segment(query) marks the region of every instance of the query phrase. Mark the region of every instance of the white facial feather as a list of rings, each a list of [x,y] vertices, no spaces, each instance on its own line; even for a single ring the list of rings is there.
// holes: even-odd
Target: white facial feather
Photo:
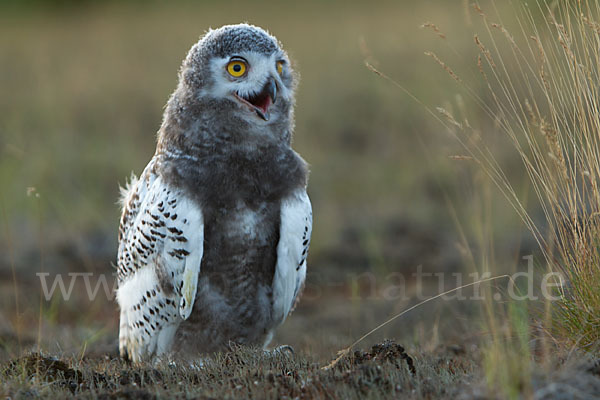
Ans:
[[[283,53],[274,53],[268,57],[262,53],[250,52],[244,52],[227,58],[216,58],[211,61],[210,69],[215,81],[215,85],[209,90],[204,88],[201,92],[201,96],[209,96],[217,98],[233,98],[231,93],[237,93],[242,96],[247,97],[260,93],[270,76],[276,80],[278,87],[277,96],[290,101],[293,95],[292,90],[288,89],[285,85],[277,71],[277,61],[282,60],[285,62],[283,74],[289,73],[286,69],[289,65],[289,61]],[[238,78],[232,77],[227,71],[227,66],[233,56],[241,57],[247,61],[248,65],[248,70],[245,76]]]

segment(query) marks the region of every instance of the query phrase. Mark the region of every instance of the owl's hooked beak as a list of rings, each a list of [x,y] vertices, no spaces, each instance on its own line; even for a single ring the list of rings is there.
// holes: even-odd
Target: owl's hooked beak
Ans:
[[[234,93],[235,97],[239,99],[239,100],[252,108],[260,117],[266,121],[270,119],[269,107],[276,103],[277,95],[277,85],[275,79],[270,76],[260,93],[255,95],[246,97],[243,96],[238,93]]]

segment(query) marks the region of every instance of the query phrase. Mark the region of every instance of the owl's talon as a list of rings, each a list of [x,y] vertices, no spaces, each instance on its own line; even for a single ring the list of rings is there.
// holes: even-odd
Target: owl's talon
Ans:
[[[295,352],[292,346],[288,345],[281,345],[269,351],[265,351],[269,354],[274,355],[279,355],[294,356]]]
[[[174,360],[170,360],[167,365],[170,367],[175,368],[183,367],[193,371],[201,371],[204,369],[205,365],[205,360],[201,359],[196,359],[198,360],[184,362],[186,361],[179,362]]]

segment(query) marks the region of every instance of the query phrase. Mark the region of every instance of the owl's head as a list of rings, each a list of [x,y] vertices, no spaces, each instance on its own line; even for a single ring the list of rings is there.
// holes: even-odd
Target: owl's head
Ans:
[[[294,101],[295,75],[291,67],[289,58],[276,39],[261,28],[246,24],[224,26],[215,30],[211,30],[196,44],[192,48],[183,64],[180,76],[181,82],[194,97],[217,104],[224,117],[239,117],[253,124],[273,124],[290,118]]]

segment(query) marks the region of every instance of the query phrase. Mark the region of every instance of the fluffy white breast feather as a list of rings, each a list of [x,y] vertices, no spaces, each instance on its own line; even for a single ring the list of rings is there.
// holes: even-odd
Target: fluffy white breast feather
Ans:
[[[116,295],[120,308],[120,323],[119,346],[121,354],[136,362],[144,358],[160,355],[169,350],[179,324],[190,315],[195,299],[203,249],[204,234],[202,213],[198,206],[181,191],[169,187],[153,171],[154,162],[152,160],[139,179],[131,183],[123,199],[123,211],[119,233],[118,268],[119,287]]]

